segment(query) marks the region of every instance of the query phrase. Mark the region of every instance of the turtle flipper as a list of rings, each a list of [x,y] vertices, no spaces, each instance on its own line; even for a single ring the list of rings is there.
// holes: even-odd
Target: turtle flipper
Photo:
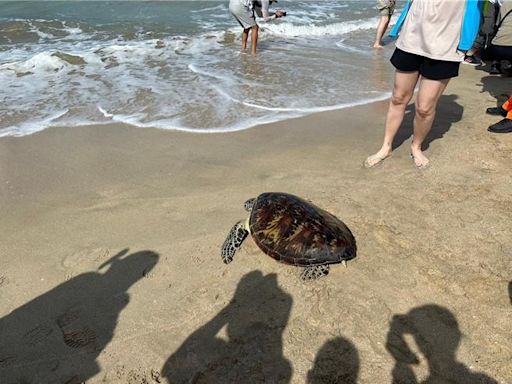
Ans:
[[[248,200],[244,203],[244,209],[249,212],[251,212],[255,202],[256,198],[252,198]]]
[[[301,275],[301,279],[304,280],[314,280],[327,275],[329,272],[329,265],[314,265],[316,266],[312,266],[306,267]]]
[[[224,263],[226,264],[230,263],[233,259],[236,252],[241,246],[242,243],[248,235],[249,233],[243,221],[240,221],[231,229],[222,247],[221,255]]]

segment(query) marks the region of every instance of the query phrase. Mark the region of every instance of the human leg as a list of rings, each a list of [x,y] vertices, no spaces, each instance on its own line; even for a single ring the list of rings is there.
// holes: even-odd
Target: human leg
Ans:
[[[253,55],[255,55],[256,54],[258,37],[259,29],[258,25],[254,25],[251,29],[251,50]]]
[[[365,162],[365,167],[371,167],[379,163],[390,155],[392,151],[392,146],[393,140],[401,125],[405,114],[405,110],[413,95],[415,87],[419,77],[419,71],[409,72],[405,72],[397,70],[395,74],[393,91],[389,105],[386,121],[385,131],[383,143],[381,149],[376,153],[368,157]]]
[[[253,27],[257,25],[255,19],[253,10],[244,5],[238,0],[230,0],[229,9],[231,13],[243,29],[242,36],[242,50],[246,49],[249,32]]]
[[[449,83],[449,79],[437,80],[433,80],[423,77],[420,80],[419,89],[415,104],[416,113],[415,113],[413,138],[411,146],[411,153],[414,159],[416,167],[426,167],[429,163],[429,159],[422,153],[422,145],[426,137],[432,126],[436,111],[437,104],[440,97],[443,93]]]
[[[242,50],[245,50],[247,45],[248,35],[249,37],[249,30],[251,29],[244,29],[242,33]]]
[[[375,43],[374,44],[374,48],[382,48],[382,38],[389,24],[390,19],[390,15],[381,15],[377,28]]]

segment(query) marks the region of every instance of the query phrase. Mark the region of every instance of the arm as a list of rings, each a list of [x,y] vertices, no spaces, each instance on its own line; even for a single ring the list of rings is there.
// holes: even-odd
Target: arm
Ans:
[[[261,6],[263,19],[266,21],[269,21],[273,19],[277,18],[276,14],[271,14],[269,10],[270,5],[270,1],[268,0],[261,0]]]

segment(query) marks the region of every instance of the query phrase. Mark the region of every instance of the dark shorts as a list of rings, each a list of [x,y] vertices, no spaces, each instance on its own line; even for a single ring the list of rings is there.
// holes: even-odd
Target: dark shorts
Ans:
[[[433,80],[442,80],[457,77],[459,73],[460,62],[456,62],[437,60],[414,54],[409,53],[396,48],[390,60],[393,65],[397,70],[405,72],[414,72],[418,71],[424,77]]]
[[[485,50],[482,55],[482,59],[487,60],[507,60],[512,61],[512,46],[500,46],[491,44]]]

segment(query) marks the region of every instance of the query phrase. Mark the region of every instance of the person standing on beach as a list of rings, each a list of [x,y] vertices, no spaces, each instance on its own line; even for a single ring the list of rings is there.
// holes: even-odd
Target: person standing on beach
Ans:
[[[393,140],[402,123],[406,108],[413,95],[417,84],[419,89],[415,103],[414,131],[411,147],[411,156],[416,166],[421,169],[429,166],[429,159],[422,153],[422,145],[432,126],[438,101],[451,78],[458,76],[459,66],[464,57],[464,52],[471,48],[479,28],[481,14],[477,0],[409,0],[390,35],[394,37],[400,32],[391,61],[396,69],[392,94],[387,115],[383,144],[380,150],[366,159],[364,165],[369,168],[379,164],[391,155]]]
[[[232,14],[242,27],[243,28],[242,37],[242,50],[246,50],[249,33],[251,30],[251,51],[254,56],[256,54],[259,28],[256,22],[254,12],[254,0],[230,0],[229,9]]]
[[[384,34],[387,29],[392,15],[393,15],[396,1],[394,0],[377,0],[377,9],[379,10],[380,18],[378,26],[377,27],[376,38],[373,48],[382,48],[382,38]]]

